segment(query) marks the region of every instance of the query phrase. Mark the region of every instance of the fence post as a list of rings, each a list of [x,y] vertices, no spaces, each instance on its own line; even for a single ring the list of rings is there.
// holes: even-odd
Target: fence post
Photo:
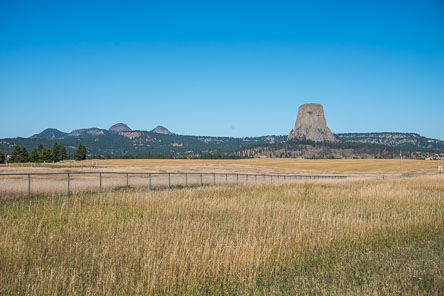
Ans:
[[[239,174],[236,174],[236,184],[238,185],[239,182],[238,181]]]
[[[202,176],[202,172],[200,175],[200,185],[202,186],[203,185]]]
[[[129,177],[127,172],[126,175],[126,186],[127,188],[129,184],[128,179]]]
[[[270,180],[272,185],[273,181],[273,175],[269,176],[271,177]]]
[[[216,175],[217,174],[213,173],[213,183],[215,186],[216,182]]]
[[[29,199],[31,195],[31,191],[30,182],[31,176],[32,175],[28,174],[28,199]]]
[[[151,173],[149,173],[149,188],[148,188],[150,192],[151,190]]]
[[[70,173],[67,173],[67,196],[70,197]]]
[[[99,193],[102,193],[102,174],[100,171],[99,176]]]
[[[228,175],[227,173],[225,177],[227,177],[225,179],[227,180],[225,180],[227,185],[228,181]]]
[[[246,174],[246,185],[248,182],[248,174]]]
[[[185,186],[188,186],[188,180],[187,173],[185,173]]]
[[[171,173],[168,173],[168,187],[170,190],[171,186]]]

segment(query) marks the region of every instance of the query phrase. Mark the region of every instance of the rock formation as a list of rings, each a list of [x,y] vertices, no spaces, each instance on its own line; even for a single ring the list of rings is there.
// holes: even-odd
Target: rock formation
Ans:
[[[89,128],[85,129],[77,129],[68,134],[69,137],[83,137],[96,136],[103,135],[105,134],[104,130],[97,128]]]
[[[288,140],[294,139],[301,140],[309,140],[317,142],[338,142],[338,140],[327,126],[326,120],[324,115],[324,111],[322,105],[318,104],[311,103],[309,104],[304,104],[299,107],[298,113],[295,125],[293,129],[288,136]]]
[[[151,132],[158,133],[158,134],[162,134],[171,135],[171,133],[166,127],[160,126],[158,126],[151,131]]]
[[[126,124],[122,123],[118,123],[116,124],[115,124],[109,128],[109,131],[118,132],[128,132],[132,131]]]

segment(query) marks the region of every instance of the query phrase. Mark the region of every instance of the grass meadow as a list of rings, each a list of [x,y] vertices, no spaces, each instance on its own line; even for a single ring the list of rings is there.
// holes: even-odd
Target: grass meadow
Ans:
[[[422,295],[442,295],[444,290],[444,178],[440,176],[423,176],[386,180],[365,180],[287,184],[229,185],[150,191],[129,188],[106,192],[101,194],[83,193],[69,197],[57,195],[37,196],[30,199],[5,200],[0,202],[0,295],[7,295],[304,295],[308,294],[329,295]]]
[[[95,165],[101,170],[111,171],[138,172],[200,172],[239,173],[274,174],[306,173],[311,174],[333,173],[344,174],[397,174],[417,170],[431,169],[432,173],[437,174],[437,166],[444,165],[444,161],[402,159],[402,167],[399,159],[291,159],[267,158],[257,159],[217,160],[195,159],[118,159],[74,161],[65,161],[57,163],[35,164],[22,164],[0,165],[0,173],[16,172],[18,173],[39,172],[91,171],[91,166]]]

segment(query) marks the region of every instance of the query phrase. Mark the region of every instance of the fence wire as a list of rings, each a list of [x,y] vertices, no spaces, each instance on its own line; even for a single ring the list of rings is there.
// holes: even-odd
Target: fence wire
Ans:
[[[51,173],[0,173],[0,197],[7,198],[26,196],[29,198],[33,195],[54,194],[65,194],[69,196],[74,193],[91,192],[101,192],[113,190],[117,188],[133,188],[151,190],[167,189],[181,187],[230,184],[234,185],[243,184],[261,184],[268,183],[273,184],[300,181],[324,180],[333,179],[346,179],[346,176],[332,175],[259,174],[235,173],[184,172],[159,172],[147,173],[125,172],[55,172]]]

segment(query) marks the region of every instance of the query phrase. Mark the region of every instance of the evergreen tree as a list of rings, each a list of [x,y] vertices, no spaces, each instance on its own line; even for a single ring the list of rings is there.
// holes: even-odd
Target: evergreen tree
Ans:
[[[81,144],[80,143],[76,150],[74,154],[74,159],[77,160],[85,160],[87,152],[86,147]]]
[[[5,153],[4,152],[0,150],[0,164],[1,164],[5,163],[6,159]]]
[[[56,143],[58,142],[54,142],[51,148],[52,161],[57,162],[63,160],[67,158],[66,150],[65,147],[64,147],[60,145]]]
[[[52,154],[50,149],[46,147],[42,147],[39,154],[39,160],[46,163],[48,162],[52,162],[53,160]]]
[[[35,149],[31,152],[30,157],[30,161],[33,162],[38,162],[40,161],[39,156],[39,154],[37,150]]]
[[[10,155],[8,162],[13,163],[18,162],[19,155],[21,151],[21,149],[17,144],[13,149]]]
[[[27,151],[25,147],[23,147],[20,151],[17,157],[17,162],[22,162],[20,163],[29,162],[29,153]]]
[[[60,146],[59,157],[60,161],[62,160],[66,160],[68,157],[66,149],[64,146]]]

